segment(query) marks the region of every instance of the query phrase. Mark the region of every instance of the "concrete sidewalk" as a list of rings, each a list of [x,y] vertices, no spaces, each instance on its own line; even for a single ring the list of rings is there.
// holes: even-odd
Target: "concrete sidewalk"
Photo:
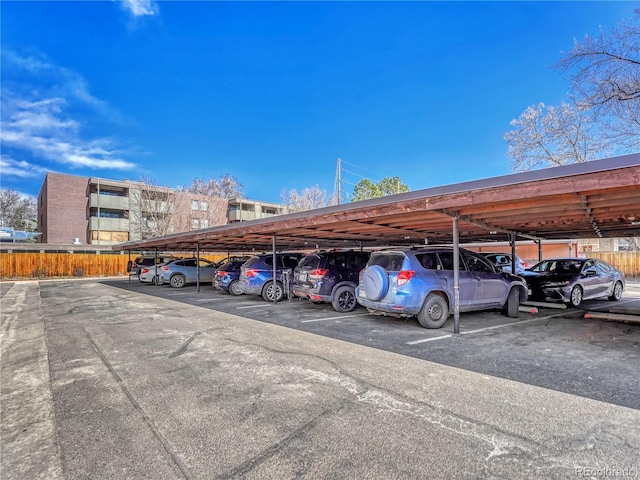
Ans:
[[[445,366],[180,303],[142,295],[90,281],[18,282],[2,297],[2,478],[374,478],[553,478],[640,475],[640,411]]]

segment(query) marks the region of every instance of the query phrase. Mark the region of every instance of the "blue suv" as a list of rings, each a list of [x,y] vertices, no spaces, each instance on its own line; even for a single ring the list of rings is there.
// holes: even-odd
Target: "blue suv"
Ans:
[[[273,279],[273,253],[251,256],[241,267],[239,282],[239,290],[245,294],[261,295],[267,301],[279,301],[283,299],[285,291],[284,284],[283,272],[286,272],[289,279],[293,270],[304,255],[301,253],[276,253],[276,280],[275,285]]]
[[[334,250],[332,251],[322,251],[310,254],[300,261],[294,272],[292,283],[292,292],[295,296],[308,299],[315,303],[327,302],[332,304],[334,310],[345,313],[353,311],[358,305],[356,300],[355,289],[358,283],[358,274],[366,264],[370,256],[370,252],[347,250],[349,251]]]
[[[373,314],[407,317],[416,316],[420,325],[426,328],[441,328],[446,322],[453,307],[454,293],[453,247],[422,247],[414,249],[403,249],[375,252],[360,275],[359,284],[356,290],[357,301]],[[459,269],[459,296],[461,312],[496,308],[503,308],[509,317],[518,317],[520,303],[528,299],[527,286],[521,277],[497,271],[493,264],[480,255],[460,248]]]

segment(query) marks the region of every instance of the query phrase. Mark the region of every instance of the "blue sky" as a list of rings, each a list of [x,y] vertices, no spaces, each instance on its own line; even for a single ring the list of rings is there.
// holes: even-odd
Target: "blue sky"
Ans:
[[[194,178],[205,179],[230,174],[243,184],[245,198],[281,203],[281,192],[318,186],[331,194],[334,190],[337,158],[344,160],[343,190],[349,192],[362,177],[375,181],[396,175],[413,190],[512,173],[503,134],[510,130],[509,122],[535,103],[556,104],[567,95],[568,80],[550,68],[577,40],[631,18],[639,2],[355,2],[73,1],[19,2],[1,1],[2,146],[1,184],[27,195],[37,195],[47,171],[116,179],[152,179],[156,184],[173,187],[190,184]]]

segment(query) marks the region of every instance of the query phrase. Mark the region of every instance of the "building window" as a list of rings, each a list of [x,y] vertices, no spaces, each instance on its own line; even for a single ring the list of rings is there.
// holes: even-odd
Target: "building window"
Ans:
[[[199,229],[199,225],[200,225],[199,219],[191,219],[191,229],[194,230]]]
[[[195,210],[195,211],[199,210],[199,204],[198,200],[192,200],[191,203],[191,210]]]
[[[200,227],[203,228],[207,228],[209,225],[208,219],[201,219],[200,222]]]
[[[203,201],[201,202],[200,203],[200,210],[203,211],[208,211],[208,202],[204,201]]]

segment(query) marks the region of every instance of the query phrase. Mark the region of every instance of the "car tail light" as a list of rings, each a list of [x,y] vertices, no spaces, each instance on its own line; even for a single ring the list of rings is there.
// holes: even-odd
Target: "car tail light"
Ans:
[[[142,273],[148,273],[150,272],[149,268],[144,267],[144,268],[141,269]]]
[[[245,272],[245,277],[248,278],[252,278],[257,276],[258,274],[258,270],[256,269],[247,269]]]
[[[221,277],[225,277],[227,274],[227,272],[223,271],[218,271],[217,273],[216,271],[216,276]]]
[[[328,269],[313,269],[309,274],[309,276],[310,280],[317,281],[322,279],[329,271]]]
[[[170,268],[166,266],[162,266],[164,267],[161,267],[161,270],[166,272],[170,270]]]
[[[398,273],[397,282],[398,286],[401,286],[405,284],[414,276],[415,272],[416,271],[408,270],[403,270]]]

